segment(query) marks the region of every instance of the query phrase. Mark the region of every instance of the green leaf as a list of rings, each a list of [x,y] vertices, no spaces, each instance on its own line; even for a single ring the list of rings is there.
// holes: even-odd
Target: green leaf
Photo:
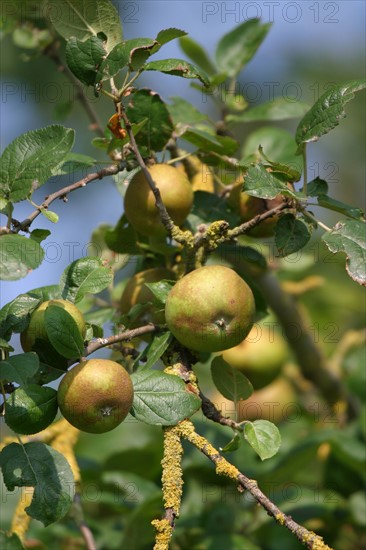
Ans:
[[[39,369],[35,376],[34,383],[40,385],[47,384],[59,378],[65,374],[67,366],[63,369],[54,367],[44,363],[40,363]]]
[[[5,234],[0,237],[0,280],[17,280],[23,278],[31,271],[40,265],[44,256],[44,251],[35,240],[16,234]]]
[[[198,410],[201,404],[201,400],[195,395],[191,393],[187,390],[184,382],[176,376],[156,371],[149,370],[135,373],[131,375],[134,387],[134,399],[131,414],[139,420],[148,424],[164,426],[167,425],[174,425],[185,418],[188,418]]]
[[[57,223],[59,221],[59,217],[57,213],[54,212],[44,208],[40,208],[41,212],[44,217],[53,223]],[[50,234],[50,232],[47,233]]]
[[[31,505],[26,508],[28,515],[40,521],[46,526],[64,517],[71,507],[75,490],[73,476],[68,462],[61,454],[45,444],[38,442],[34,442],[23,445],[13,443],[5,447],[0,454],[0,463],[3,473],[4,481],[8,490],[12,491],[17,487],[35,487]]]
[[[26,296],[38,298],[43,302],[49,300],[61,299],[60,289],[59,285],[46,285],[48,286],[39,287],[28,292],[27,292]]]
[[[0,311],[0,336],[6,340],[9,340],[13,332],[18,333],[22,332],[28,327],[30,314],[37,308],[41,301],[41,298],[37,296],[31,296],[28,294],[22,294],[4,306]]]
[[[263,164],[258,163],[249,167],[244,176],[244,186],[243,190],[250,195],[260,198],[267,199],[272,199],[281,194],[296,198],[296,193],[287,187],[285,183],[284,183],[267,171]]]
[[[56,174],[58,169],[73,146],[75,131],[57,124],[43,128],[30,131],[18,137],[6,147],[0,159],[0,195],[14,202],[20,201],[28,197],[32,190],[44,184],[51,176]]]
[[[169,59],[154,61],[148,63],[144,66],[144,70],[149,71],[158,71],[164,73],[189,79],[197,79],[201,81],[205,86],[208,86],[209,82],[207,75],[200,69],[185,60],[173,58],[169,58]]]
[[[341,252],[345,253],[347,257],[346,266],[346,270],[352,279],[361,285],[366,286],[366,240],[365,223],[353,220],[346,220],[338,222],[331,232],[325,233],[322,238],[331,252],[336,253]]]
[[[302,169],[302,157],[296,156],[296,144],[292,135],[287,131],[281,128],[266,126],[251,133],[245,142],[242,152],[244,158],[251,157],[250,161],[259,161],[261,157],[259,150],[260,145],[266,153],[266,155],[274,161],[288,165],[300,172]]]
[[[209,153],[214,152],[223,155],[233,155],[236,151],[238,147],[238,143],[232,138],[225,136],[219,136],[197,128],[189,128],[180,136],[184,139],[203,151]]]
[[[45,311],[44,318],[45,327],[49,341],[59,354],[66,358],[70,359],[80,357],[82,356],[84,349],[84,339],[76,322],[72,316],[64,309],[50,304]]]
[[[133,71],[140,69],[149,57],[160,50],[161,46],[176,38],[185,35],[185,32],[175,28],[169,28],[159,32],[156,39],[146,38],[138,38],[124,41],[116,45],[101,65],[98,73],[97,80],[104,80],[116,75],[121,70],[128,65],[130,70]]]
[[[94,158],[84,154],[70,152],[66,156],[64,160],[64,164],[62,165],[61,172],[67,174],[79,170],[84,170],[87,168],[93,167],[97,162]]]
[[[232,211],[231,211],[226,202],[222,200],[222,198],[212,193],[204,191],[196,191],[194,194],[194,202],[190,213],[187,219],[186,223],[193,232],[196,232],[199,225],[212,223],[218,220],[226,220],[232,228],[239,224],[239,216]]]
[[[344,107],[347,102],[354,98],[354,93],[366,87],[366,80],[353,80],[334,86],[326,91],[305,115],[300,122],[297,128],[295,137],[296,142],[299,146],[298,151],[301,152],[304,143],[315,141],[338,125],[340,120],[346,116]]]
[[[68,66],[74,75],[84,84],[93,86],[96,82],[99,67],[105,55],[105,51],[103,46],[103,42],[99,37],[93,36],[84,42],[72,37],[67,41],[66,50],[66,61]]]
[[[170,138],[174,128],[167,107],[158,94],[152,90],[146,89],[142,89],[131,95],[126,111],[127,116],[131,122],[137,124],[147,117],[148,121],[137,135],[136,140],[138,146],[142,146],[154,151],[161,151],[165,146]]]
[[[32,352],[11,356],[6,360],[0,362],[0,379],[6,380],[13,382],[22,386],[30,384],[34,381],[34,378],[39,369],[39,359],[36,353]]]
[[[49,230],[41,229],[34,229],[30,234],[30,238],[39,244],[48,237],[51,233]]]
[[[168,104],[167,107],[175,125],[181,124],[182,125],[194,125],[204,121],[208,120],[208,116],[206,114],[202,113],[188,101],[178,96],[170,97],[171,101],[171,104]]]
[[[326,181],[318,177],[315,178],[315,179],[308,183],[307,190],[307,194],[312,197],[316,197],[319,195],[326,195],[328,191],[328,185]]]
[[[23,545],[19,538],[15,533],[11,534],[0,531],[0,547],[4,550],[24,550],[25,547]]]
[[[270,458],[278,452],[281,444],[281,437],[278,428],[272,423],[266,420],[257,420],[253,422],[246,422],[244,428],[244,437],[259,456],[263,460]]]
[[[34,384],[18,388],[7,398],[5,406],[5,422],[11,429],[17,433],[27,435],[37,433],[48,427],[53,421],[58,411],[57,394],[56,390],[48,387],[44,387]]]
[[[156,38],[156,39],[161,46],[175,39],[183,37],[187,34],[186,31],[176,28],[172,27],[170,28],[164,29],[160,31],[159,32]]]
[[[305,222],[289,213],[280,217],[280,218],[275,227],[275,242],[280,256],[285,257],[303,248],[307,243],[310,240],[311,234],[307,225]]]
[[[294,102],[282,97],[278,97],[266,102],[240,114],[231,114],[227,115],[226,120],[228,122],[233,122],[237,123],[270,120],[282,120],[301,117],[306,113],[309,108],[309,105],[303,102],[298,101]]]
[[[168,295],[172,288],[175,284],[175,281],[170,281],[165,279],[158,282],[152,283],[144,283],[151,291],[156,299],[161,305],[165,305],[166,300]]]
[[[107,228],[104,235],[105,241],[107,245],[112,251],[124,254],[141,254],[141,250],[137,242],[135,230],[133,228],[129,223],[124,213],[119,220],[115,228],[111,229]]]
[[[299,181],[301,177],[301,173],[297,170],[286,164],[281,163],[270,160],[263,150],[262,146],[259,147],[259,152],[261,156],[266,162],[265,167],[270,169],[271,174],[286,183],[291,182],[293,183]]]
[[[172,334],[168,331],[161,334],[156,334],[147,349],[146,354],[147,359],[146,363],[139,368],[139,372],[151,369],[163,355],[169,346],[172,340]]]
[[[271,23],[261,24],[260,20],[256,18],[244,22],[222,37],[218,43],[215,56],[219,71],[226,73],[230,77],[235,77],[252,58],[266,36],[271,26]]]
[[[232,367],[220,356],[214,358],[211,365],[211,373],[214,384],[224,397],[236,403],[241,399],[247,399],[253,393],[253,389],[252,385],[245,375],[236,369]]]
[[[8,216],[12,214],[13,208],[12,204],[5,199],[5,198],[0,196],[0,213],[1,213]]]
[[[179,39],[179,44],[182,50],[193,62],[196,65],[205,71],[209,75],[213,75],[216,71],[216,69],[203,47],[194,40],[189,36],[185,36]]]
[[[87,293],[96,294],[108,287],[113,281],[113,271],[108,267],[103,266],[103,262],[100,258],[94,257],[85,257],[71,263],[64,271],[61,277],[60,284],[60,290],[63,299],[76,303],[80,302]]]
[[[242,442],[242,438],[240,434],[236,433],[233,438],[224,448],[220,448],[220,451],[224,453],[233,452],[239,449],[240,446]]]
[[[357,220],[364,220],[364,212],[360,209],[346,204],[330,197],[325,194],[319,194],[317,197],[318,204],[323,207],[329,210],[335,211]]]
[[[148,38],[137,38],[118,43],[101,64],[96,79],[97,81],[109,79],[111,77],[115,76],[121,70],[128,65],[132,71],[140,68],[155,50],[156,46],[158,45],[156,40]]]
[[[46,11],[51,22],[58,33],[66,39],[74,37],[82,41],[86,40],[92,36],[97,36],[98,33],[102,33],[107,36],[107,42],[105,46],[107,52],[111,51],[116,44],[122,41],[122,29],[118,12],[110,0],[60,0],[56,3],[51,0],[47,0]]]

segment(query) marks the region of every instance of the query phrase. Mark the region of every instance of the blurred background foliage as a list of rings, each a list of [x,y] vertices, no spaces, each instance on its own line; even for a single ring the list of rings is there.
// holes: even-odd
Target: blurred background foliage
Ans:
[[[263,463],[247,445],[228,457],[250,477],[257,479],[263,491],[298,522],[324,536],[327,543],[341,550],[357,550],[365,547],[365,414],[347,426],[341,426],[341,415],[329,412],[314,388],[302,379],[291,357],[281,374],[293,385],[292,410],[281,404],[279,422],[283,443],[277,456]],[[261,90],[261,97],[252,100],[250,106],[269,100],[271,85],[278,96],[283,89],[301,92],[299,99],[312,103],[326,90],[327,85],[365,76],[365,2],[351,0],[347,2],[302,2],[297,17],[288,2],[252,3],[262,13],[248,12],[248,18],[262,14],[264,22],[269,20],[269,4],[273,4],[273,26],[261,49],[240,77],[241,87]],[[162,446],[162,429],[138,424],[131,417],[112,432],[96,436],[82,434],[76,451],[83,473],[82,499],[88,524],[95,533],[98,548],[142,550],[152,548],[154,533],[149,521],[161,514],[160,465]],[[245,494],[215,476],[212,465],[196,451],[187,447],[184,458],[185,482],[181,518],[177,521],[172,550],[191,548],[197,550],[294,550],[301,547],[285,529],[277,525]],[[332,257],[320,243],[316,235],[298,257],[272,260],[282,282],[299,281],[307,277],[319,276],[322,283],[300,296],[299,301],[320,345],[332,360],[331,364],[359,400],[363,400],[365,354],[363,337],[365,292],[344,271],[344,259]],[[1,55],[1,150],[21,133],[57,122],[77,129],[76,151],[92,155],[103,163],[109,160],[91,146],[87,118],[77,103],[65,118],[71,93],[69,85],[50,60],[40,57],[31,60],[28,50],[15,45],[9,35],[4,37]],[[52,242],[57,244],[57,251],[50,246],[44,264],[22,281],[1,283],[1,306],[27,290],[57,281],[66,265],[84,254],[93,229],[104,221],[114,225],[122,213],[122,200],[112,181],[103,180],[73,194],[67,205],[60,203],[55,206],[61,222],[55,226],[40,217],[33,226],[52,229]],[[122,18],[125,37],[155,36],[159,30],[173,26],[184,29],[212,54],[219,37],[242,21],[245,2],[168,2],[153,0],[115,3]],[[363,94],[359,94],[347,107],[348,116],[339,127],[316,144],[310,144],[308,152],[310,178],[318,175],[327,180],[335,198],[363,208],[365,204],[364,166],[365,134],[365,106]],[[150,73],[140,79],[139,85],[154,88],[166,100],[179,94],[215,119],[220,115],[212,103],[190,87],[189,81]],[[29,538],[40,541],[35,548],[83,549],[83,541],[73,521],[69,518],[46,529],[33,520]],[[230,430],[213,424],[197,412],[197,429],[218,447],[224,447],[230,439]],[[1,528],[8,528],[18,495],[3,488]],[[90,88],[87,92],[104,124],[112,113],[110,103],[102,97],[95,99]],[[214,398],[215,392],[204,365],[196,367],[204,391]],[[39,201],[52,190],[66,184],[68,179],[56,177],[39,192]],[[241,141],[261,124],[252,123],[234,128],[234,135]],[[337,214],[316,210],[323,221],[330,226],[340,219]],[[159,56],[184,57],[177,44],[173,43]],[[216,395],[224,414],[235,415],[233,405]],[[297,120],[270,123],[294,132]],[[17,206],[19,218],[24,218],[32,209],[26,203]],[[204,18],[205,3],[220,11]],[[272,243],[261,243],[272,256]],[[279,403],[279,395],[269,401]],[[19,343],[11,341],[17,351]]]

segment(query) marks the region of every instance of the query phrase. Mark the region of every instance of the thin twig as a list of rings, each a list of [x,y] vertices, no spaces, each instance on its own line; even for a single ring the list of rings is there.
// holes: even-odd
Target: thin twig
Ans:
[[[331,548],[324,543],[322,538],[297,523],[289,516],[285,514],[260,490],[256,481],[248,478],[229,462],[211,445],[207,439],[197,434],[193,424],[190,420],[185,420],[179,424],[181,438],[182,437],[191,443],[214,463],[217,475],[222,475],[239,484],[239,490],[246,489],[266,511],[272,517],[281,525],[283,525],[297,537],[299,541],[306,545],[308,549],[317,550],[331,550]]]
[[[96,550],[97,547],[91,530],[86,523],[84,519],[84,514],[81,501],[81,496],[79,492],[76,492],[74,499],[74,504],[73,502],[74,508],[73,513],[74,519],[84,540],[85,544],[86,550]]]
[[[86,549],[89,550],[96,550],[97,547],[90,529],[85,523],[83,523],[79,525],[79,529],[84,539],[86,545]]]
[[[132,149],[148,183],[148,184],[154,195],[155,199],[155,203],[159,213],[161,221],[170,236],[176,227],[165,206],[161,197],[160,190],[156,185],[140,153],[132,130],[132,126],[123,108],[121,111],[121,115],[123,119],[127,133],[128,133]],[[174,238],[178,241],[178,240],[175,236]]]
[[[320,221],[313,215],[309,212],[304,209],[303,212],[304,215],[316,223],[316,224],[327,232],[331,232],[332,230],[332,229],[322,222]]]
[[[291,208],[290,202],[286,197],[283,202],[279,205],[263,213],[256,216],[250,220],[238,226],[233,229],[228,231],[228,238],[234,238],[240,235],[247,233],[252,229],[267,219],[273,217],[277,215],[281,212],[286,209]]]
[[[100,180],[108,176],[114,175],[121,171],[123,167],[115,164],[96,172],[89,174],[80,180],[53,193],[47,196],[41,205],[35,210],[25,219],[21,222],[17,222],[13,232],[27,231],[32,223],[41,213],[41,209],[47,209],[51,203],[60,198],[65,198],[70,193],[80,188],[84,187],[91,182],[96,180]]]
[[[119,342],[132,340],[132,339],[149,333],[156,332],[161,328],[151,323],[148,324],[144,326],[122,332],[116,335],[111,336],[107,338],[99,338],[92,342],[85,348],[84,353],[85,357],[89,355],[97,350],[107,346],[110,346]]]
[[[203,413],[205,417],[213,421],[222,425],[227,426],[237,431],[243,432],[244,430],[243,424],[237,422],[228,417],[224,417],[221,412],[210,399],[206,396],[200,391],[199,396],[202,402],[201,408]]]

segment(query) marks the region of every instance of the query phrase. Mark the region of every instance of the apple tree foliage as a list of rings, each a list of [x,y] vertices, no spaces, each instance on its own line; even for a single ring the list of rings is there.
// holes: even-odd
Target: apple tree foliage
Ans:
[[[24,2],[16,2],[4,25],[4,34],[12,34],[15,44],[36,55],[45,55],[67,70],[64,74],[79,86],[80,96],[88,86],[98,98],[109,99],[111,118],[96,130],[94,158],[73,151],[76,131],[57,123],[21,134],[5,148],[0,158],[0,209],[6,223],[0,228],[0,280],[13,282],[42,267],[44,248],[54,223],[62,224],[63,209],[54,202],[68,197],[75,190],[111,176],[122,196],[132,175],[148,159],[174,163],[197,157],[214,182],[213,191],[195,191],[194,203],[179,238],[151,238],[137,233],[122,212],[118,224],[97,226],[90,239],[99,253],[74,260],[51,286],[27,289],[0,309],[0,377],[5,438],[0,457],[6,497],[25,487],[28,497],[23,514],[2,528],[1,547],[19,549],[26,545],[26,516],[51,527],[45,531],[38,524],[30,526],[30,535],[44,545],[72,540],[78,545],[88,524],[99,548],[151,549],[155,537],[151,521],[164,513],[160,485],[163,434],[191,417],[195,425],[239,470],[256,479],[268,497],[299,522],[320,532],[327,542],[345,550],[354,548],[364,524],[364,426],[359,419],[365,411],[362,391],[362,334],[344,329],[342,344],[331,349],[338,368],[318,386],[316,373],[301,364],[299,341],[286,335],[295,358],[289,374],[299,398],[287,404],[288,415],[278,427],[267,418],[229,423],[222,422],[240,401],[249,399],[253,392],[251,381],[216,354],[196,353],[180,348],[165,324],[136,339],[117,337],[135,327],[145,304],[136,304],[123,317],[118,309],[119,296],[135,265],[135,272],[154,267],[176,268],[179,275],[203,263],[223,263],[235,269],[250,286],[256,299],[257,321],[264,322],[273,309],[284,324],[280,311],[298,311],[291,292],[291,283],[301,289],[311,282],[313,265],[307,252],[314,242],[338,270],[342,263],[351,279],[341,284],[366,286],[364,211],[333,196],[329,183],[318,177],[308,182],[307,144],[321,139],[342,121],[346,105],[366,84],[356,79],[331,86],[312,106],[279,98],[251,108],[242,96],[218,95],[219,86],[233,84],[266,37],[271,25],[256,19],[247,20],[218,40],[213,58],[180,28],[162,29],[155,37],[124,39],[117,12],[109,0],[44,2],[42,10],[23,21]],[[255,508],[255,495],[244,499],[231,482],[217,476],[198,451],[187,447],[182,465],[185,481],[181,517],[176,519],[172,548],[297,548],[296,529],[286,529]],[[82,478],[75,479],[74,443],[60,443],[60,434],[52,431],[57,424],[56,388],[69,366],[106,345],[112,357],[129,371],[134,385],[134,401],[126,422],[107,436],[82,436],[75,450]],[[247,195],[266,200],[282,195],[287,202],[278,217],[271,244],[276,259],[270,261],[266,247],[247,235],[239,216],[226,199],[238,175]],[[26,330],[31,315],[42,302],[54,299],[68,300],[80,308],[88,325],[85,339],[77,331],[71,340],[65,330],[65,315],[56,310],[45,316],[45,328],[53,349],[16,354],[10,340]],[[151,71],[191,80],[193,88],[222,104],[219,123],[181,97],[163,97],[153,89],[139,88],[139,76]],[[164,280],[147,284],[153,295],[152,309],[161,312],[174,281]],[[57,174],[75,176],[74,183],[44,198],[41,187]],[[339,221],[331,228],[313,213],[313,207],[339,213]],[[221,393],[221,416],[204,395],[206,386]],[[41,430],[41,436],[16,428],[34,415]],[[286,118],[299,120],[294,135],[272,123]],[[185,58],[169,58],[169,41],[178,40]],[[297,271],[285,268],[286,257],[303,252]],[[19,221],[16,207],[22,202],[30,204],[29,217]],[[173,363],[185,364],[186,370],[169,372]],[[318,345],[315,320],[309,330],[314,332],[313,347]],[[301,306],[314,310],[314,302],[305,298]],[[65,109],[86,107],[83,100]],[[198,388],[190,369],[198,373]],[[252,121],[262,125],[250,131]],[[307,288],[296,295],[300,302]],[[55,362],[53,352],[63,359]]]

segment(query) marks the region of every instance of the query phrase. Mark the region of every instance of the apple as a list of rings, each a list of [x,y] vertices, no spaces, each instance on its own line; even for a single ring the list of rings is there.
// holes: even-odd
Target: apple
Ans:
[[[183,163],[178,165],[177,169],[186,174],[190,181],[192,186],[193,191],[204,191],[213,193],[215,192],[213,172],[206,164],[202,163],[200,159],[197,156],[193,155],[187,158],[187,163],[189,163],[189,167],[191,174],[187,172],[185,165]]]
[[[133,399],[133,387],[131,379],[124,367],[114,361],[98,358],[84,361],[72,368],[62,379],[58,389],[58,404],[62,414],[70,424],[83,431],[90,433],[104,433],[114,429],[125,419],[132,405]]]
[[[283,197],[280,195],[272,199],[264,199],[251,196],[242,191],[243,183],[242,179],[235,184],[226,202],[240,215],[241,222],[247,222],[256,216],[280,205],[283,201]],[[265,220],[250,230],[247,234],[253,237],[262,238],[273,236],[275,227],[278,221],[278,216],[273,216]]]
[[[288,357],[289,353],[287,345],[281,334],[263,325],[255,324],[245,340],[235,347],[225,350],[223,354],[223,359],[234,368],[243,372],[249,379],[256,390],[261,388],[271,383],[279,374]]]
[[[176,276],[174,272],[164,267],[156,267],[136,273],[127,283],[122,294],[120,302],[120,310],[122,314],[127,314],[134,305],[139,304],[146,304],[154,301],[154,295],[145,283],[151,283],[158,282],[164,279],[175,280]],[[162,324],[166,321],[164,311],[158,312],[154,311],[154,306],[150,306],[143,310],[134,323],[137,326],[151,322],[155,324]]]
[[[78,308],[72,303],[66,300],[60,299],[55,300],[48,300],[42,303],[31,315],[30,322],[26,330],[21,334],[20,339],[23,351],[28,352],[34,350],[37,346],[41,348],[44,343],[48,348],[50,345],[49,339],[46,330],[44,317],[46,309],[51,305],[63,308],[66,312],[70,314],[77,325],[83,337],[85,337],[86,331],[86,325],[82,314]]]
[[[233,270],[227,267],[219,265],[209,265],[197,269],[186,275],[177,282],[168,295],[165,308],[165,316],[168,327],[178,341],[189,349],[206,352],[214,352],[230,348],[242,341],[249,332],[253,324],[255,309],[254,297],[250,288],[244,280]]]
[[[267,386],[255,392],[246,401],[239,401],[237,408],[237,418],[238,422],[245,420],[252,420],[262,419],[277,423],[285,420],[295,422],[301,412],[296,393],[291,383],[285,378],[280,376]]]
[[[124,202],[125,214],[128,220],[135,230],[143,235],[155,237],[167,236],[167,233],[161,221],[159,213],[155,203],[155,197],[147,181],[143,172],[139,171],[134,175],[129,184],[125,195]],[[153,165],[148,168],[152,178],[159,189],[161,196],[169,214],[176,225],[181,226],[186,219],[191,209],[193,202],[193,192],[192,187],[186,175],[173,166],[161,163]]]

